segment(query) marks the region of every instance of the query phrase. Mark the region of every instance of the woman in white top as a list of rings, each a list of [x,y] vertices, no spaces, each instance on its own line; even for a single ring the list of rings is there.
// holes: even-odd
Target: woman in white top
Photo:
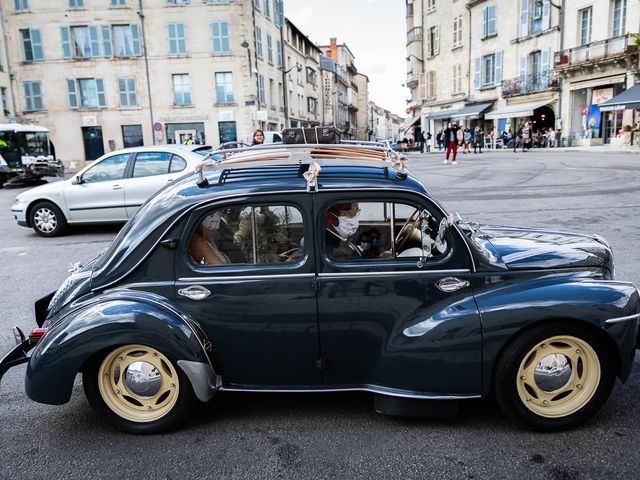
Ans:
[[[228,256],[218,248],[215,241],[222,217],[221,212],[216,212],[205,217],[197,229],[192,239],[189,251],[193,260],[203,265],[218,265],[229,264],[230,260]]]

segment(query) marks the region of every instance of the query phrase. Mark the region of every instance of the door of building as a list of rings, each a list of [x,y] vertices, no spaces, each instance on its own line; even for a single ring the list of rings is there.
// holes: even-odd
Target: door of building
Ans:
[[[85,159],[88,161],[92,161],[104,155],[104,145],[101,127],[82,127],[82,132],[85,155]]]
[[[175,130],[174,137],[175,143],[180,144],[185,144],[190,138],[191,142],[189,143],[195,143],[196,135],[196,129],[186,129],[184,130]]]
[[[221,144],[233,141],[237,141],[237,137],[236,122],[234,121],[230,121],[226,122],[218,122],[220,140],[220,144]]]

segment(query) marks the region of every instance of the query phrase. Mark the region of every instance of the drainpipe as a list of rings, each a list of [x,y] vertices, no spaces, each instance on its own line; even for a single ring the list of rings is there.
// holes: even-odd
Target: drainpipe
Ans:
[[[287,21],[286,18],[284,24],[280,26],[281,50],[281,67],[283,91],[283,96],[284,116],[285,120],[284,124],[284,128],[290,128],[289,119],[288,94],[288,89],[286,69],[285,54],[286,53],[285,46],[285,40],[284,29],[286,25]]]
[[[564,95],[564,84],[562,76],[558,76],[559,88],[559,92],[558,113],[557,117],[561,120],[562,127],[560,130],[560,141],[558,146],[561,147],[562,137],[562,132],[565,126],[562,117],[562,106]],[[564,33],[565,16],[566,8],[565,10],[566,0],[562,0],[559,10],[560,41],[560,51],[564,51]]]
[[[255,99],[256,101],[256,118],[254,124],[258,126],[257,129],[260,126],[258,122],[257,114],[261,107],[260,102],[260,98],[259,91],[260,93],[259,82],[259,74],[258,65],[257,46],[256,23],[255,6],[253,2],[249,2],[252,13],[253,37],[254,51],[255,73],[256,95]],[[254,134],[251,132],[251,136]]]
[[[143,1],[139,0],[139,8],[138,15],[141,21],[142,40],[143,56],[144,56],[146,80],[149,103],[149,109],[150,125],[152,132],[152,140],[154,146],[156,144],[155,133],[153,126],[154,122],[153,105],[151,89],[148,56],[146,36],[144,19],[145,17],[143,9]]]
[[[0,21],[2,25],[4,45],[5,55],[9,80],[9,87],[14,116],[17,117],[17,106],[15,100],[14,85],[14,77],[12,68],[12,64],[10,60],[8,42],[7,25],[4,18],[4,11],[1,2],[0,5]]]

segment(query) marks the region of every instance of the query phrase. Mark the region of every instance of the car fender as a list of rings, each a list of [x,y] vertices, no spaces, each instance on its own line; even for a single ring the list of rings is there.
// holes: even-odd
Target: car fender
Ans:
[[[179,365],[190,380],[196,395],[202,401],[210,400],[220,383],[207,351],[211,347],[204,335],[187,316],[175,310],[166,299],[157,295],[123,289],[97,295],[80,302],[62,318],[53,321],[51,326],[34,350],[27,367],[24,389],[30,398],[41,403],[62,404],[69,401],[75,376],[92,356],[99,352],[124,344],[143,344],[153,346]]]
[[[568,275],[556,274],[517,281],[517,275],[502,279],[493,286],[490,281],[475,292],[475,298],[481,317],[483,333],[483,393],[488,394],[491,389],[495,364],[502,351],[513,338],[527,328],[533,328],[541,323],[561,320],[581,324],[604,333],[619,360],[616,375],[625,382],[630,373],[635,353],[640,307],[640,294],[633,284],[617,281],[588,279]]]
[[[63,193],[62,188],[59,193],[53,192],[47,192],[34,197],[27,202],[24,209],[27,222],[31,228],[30,216],[32,209],[40,202],[46,201],[52,203],[61,210],[64,216],[66,221],[69,221],[70,216]],[[57,183],[64,183],[62,182],[54,182]]]

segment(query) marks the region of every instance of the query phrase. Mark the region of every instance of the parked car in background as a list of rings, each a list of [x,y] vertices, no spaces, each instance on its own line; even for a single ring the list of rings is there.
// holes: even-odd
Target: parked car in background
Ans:
[[[17,196],[11,208],[11,213],[19,225],[32,228],[41,236],[52,237],[64,234],[68,225],[114,223],[126,222],[152,194],[194,168],[211,149],[208,145],[163,145],[161,146],[137,147],[111,152],[101,157],[67,180],[49,183],[24,191]]]
[[[282,143],[282,132],[278,131],[265,131],[264,134],[264,144],[281,143]]]
[[[606,401],[617,378],[626,382],[633,366],[640,314],[640,292],[630,283],[615,280],[611,246],[599,236],[466,223],[447,210],[404,166],[405,157],[379,145],[334,144],[251,147],[238,152],[226,151],[210,172],[183,177],[154,196],[124,227],[108,249],[75,270],[60,288],[35,303],[37,328],[27,337],[16,328],[17,345],[0,363],[0,378],[11,367],[28,362],[25,391],[32,400],[57,405],[70,401],[77,372],[82,372],[84,392],[94,409],[121,429],[143,434],[181,425],[200,401],[207,402],[218,392],[327,392],[360,390],[374,393],[378,412],[409,415],[430,405],[493,396],[508,416],[536,430],[549,431],[571,428],[590,418]],[[128,171],[135,170],[134,156],[127,160]]]

